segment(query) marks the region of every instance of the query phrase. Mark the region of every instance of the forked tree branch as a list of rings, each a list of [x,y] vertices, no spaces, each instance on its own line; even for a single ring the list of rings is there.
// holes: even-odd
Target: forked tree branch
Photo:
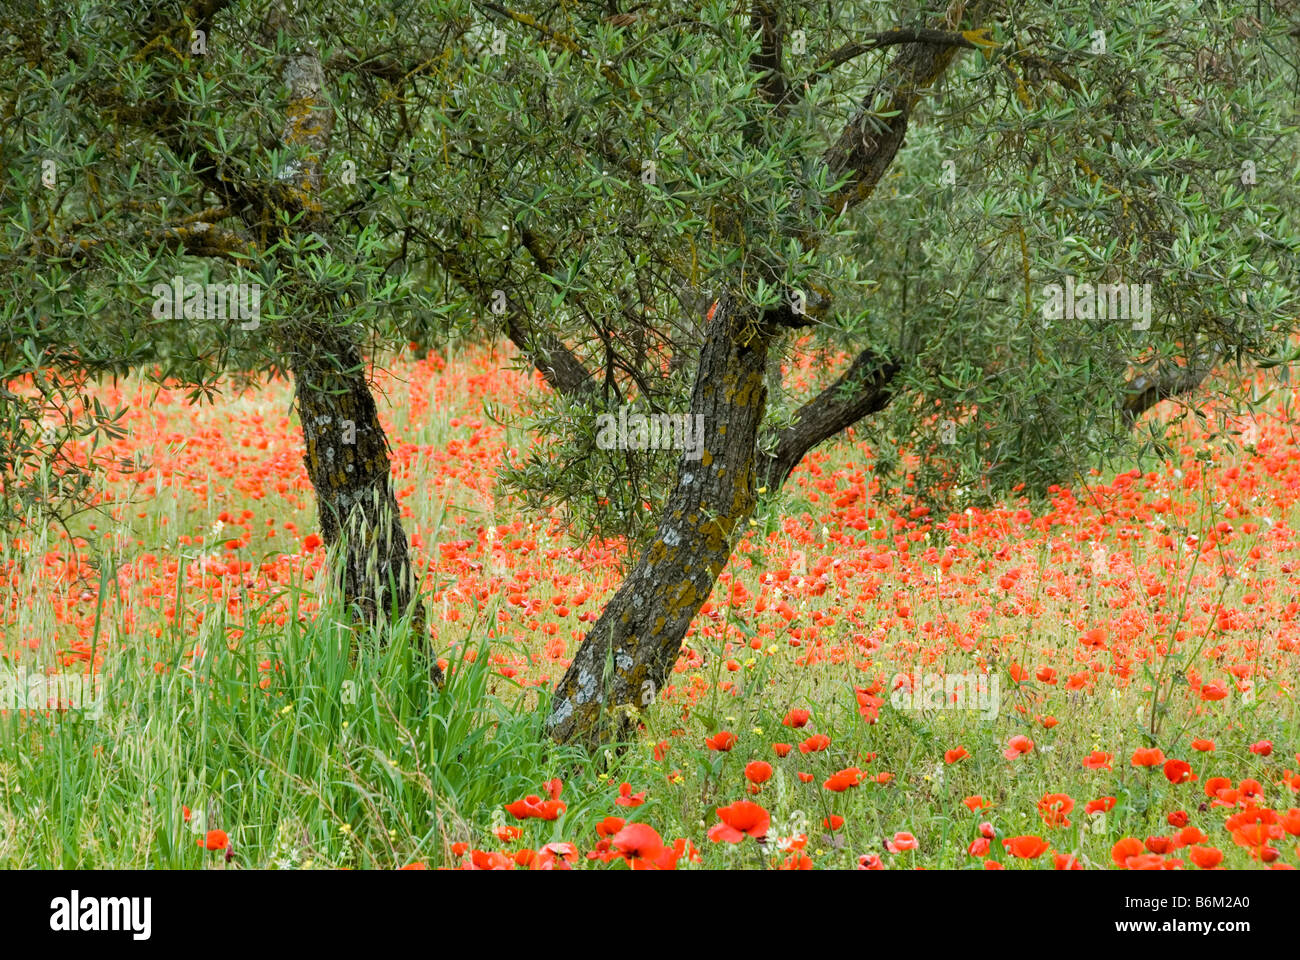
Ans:
[[[917,28],[913,29],[898,29],[869,34],[865,40],[846,43],[830,52],[823,63],[816,68],[791,90],[791,97],[797,98],[840,66],[866,53],[887,47],[910,43],[923,43],[932,45],[976,49],[991,44],[975,42],[972,36],[982,40],[981,34],[938,29]]]

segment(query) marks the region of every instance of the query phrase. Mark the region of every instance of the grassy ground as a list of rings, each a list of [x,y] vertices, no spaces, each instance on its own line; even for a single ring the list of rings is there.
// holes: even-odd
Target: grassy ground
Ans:
[[[74,542],[54,530],[0,545],[7,591],[0,651],[0,691],[28,675],[96,679],[95,709],[5,710],[0,718],[0,866],[255,868],[554,865],[622,869],[629,860],[682,867],[1105,867],[1298,865],[1300,725],[1296,707],[1299,447],[1284,413],[1250,424],[1250,452],[1189,436],[1178,460],[1141,475],[1097,478],[1036,513],[1019,504],[942,518],[914,515],[907,500],[873,483],[866,446],[848,442],[813,456],[753,526],[689,637],[671,686],[645,714],[641,741],[595,761],[545,743],[536,709],[620,577],[618,545],[575,546],[557,527],[498,501],[492,478],[502,458],[529,441],[494,424],[482,407],[533,388],[495,356],[475,354],[396,363],[384,377],[399,496],[433,609],[435,651],[449,664],[447,689],[430,691],[422,644],[401,625],[349,655],[354,638],[322,591],[325,563],[284,385],[198,409],[130,382],[104,396],[132,403],[128,438],[115,446],[101,514],[83,517]],[[987,682],[985,702],[956,686],[927,696],[926,676]]]

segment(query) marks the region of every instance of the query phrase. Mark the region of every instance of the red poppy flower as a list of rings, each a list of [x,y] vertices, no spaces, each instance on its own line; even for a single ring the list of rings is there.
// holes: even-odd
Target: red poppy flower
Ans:
[[[1208,835],[1199,828],[1194,826],[1189,825],[1180,830],[1176,837],[1179,847],[1202,843],[1208,839]]]
[[[764,783],[772,777],[773,773],[773,769],[771,765],[764,761],[751,761],[745,768],[744,772],[747,779],[751,781],[755,785]]]
[[[757,839],[765,837],[770,825],[770,815],[761,805],[748,801],[737,801],[726,807],[717,808],[716,813],[721,822],[709,829],[708,834],[710,840],[717,842],[739,843],[747,835]]]
[[[1177,842],[1175,838],[1167,836],[1151,836],[1146,839],[1144,845],[1147,850],[1153,853],[1164,855],[1173,852],[1177,847]]]
[[[856,767],[851,767],[837,772],[825,781],[823,785],[825,789],[835,792],[842,792],[861,783],[862,771]]]
[[[664,845],[659,833],[647,824],[634,823],[625,826],[613,837],[611,847],[622,854],[634,867],[636,860],[654,862],[663,851]]]
[[[1074,809],[1075,803],[1068,795],[1060,793],[1045,794],[1038,803],[1038,808],[1040,815],[1048,827],[1069,827],[1071,822],[1066,817]]]
[[[570,869],[569,865],[578,859],[578,850],[574,844],[567,842],[551,842],[542,847],[537,853],[535,860],[531,861],[534,869],[547,870],[561,870]]]
[[[729,752],[738,739],[736,735],[726,730],[721,730],[713,736],[705,739],[705,743],[711,750]]]
[[[227,833],[222,830],[209,830],[203,839],[197,841],[197,845],[201,846],[210,851],[225,850],[229,845],[229,839]]]
[[[781,722],[784,726],[795,728],[800,728],[804,726],[809,722],[810,716],[810,711],[806,709],[796,708],[789,711]]]
[[[1157,748],[1138,748],[1133,754],[1131,758],[1131,765],[1135,767],[1143,767],[1150,768],[1162,764],[1165,758],[1162,751]]]
[[[1167,863],[1163,856],[1155,854],[1138,854],[1127,858],[1124,865],[1127,870],[1162,870],[1167,867]]]
[[[1214,681],[1212,682],[1203,684],[1199,692],[1201,699],[1205,701],[1218,701],[1224,699],[1229,695],[1226,686],[1220,681]]]
[[[1111,852],[1113,862],[1119,867],[1124,868],[1130,859],[1142,855],[1144,850],[1142,842],[1135,838],[1125,837],[1113,845]]]
[[[1203,786],[1203,790],[1206,796],[1212,798],[1216,797],[1220,790],[1233,787],[1231,780],[1225,777],[1211,777],[1204,782]]]
[[[1085,806],[1085,813],[1089,815],[1099,812],[1108,812],[1116,806],[1117,798],[1108,796],[1098,798],[1091,801]]]
[[[633,794],[629,783],[625,782],[620,784],[619,795],[615,800],[616,805],[626,807],[635,807],[644,803],[646,795],[646,791],[641,791]]]
[[[1022,735],[1016,735],[1009,740],[1007,749],[1003,752],[1007,760],[1013,760],[1022,755],[1031,752],[1034,746],[1033,741],[1026,736]]]
[[[1022,859],[1036,859],[1049,849],[1049,845],[1043,838],[1031,835],[1008,838],[1003,840],[1004,847],[1009,855]]]
[[[970,756],[967,750],[960,745],[959,747],[945,751],[944,760],[946,764],[952,764]]]
[[[554,821],[567,809],[566,804],[560,801],[552,799],[543,801],[537,795],[529,795],[521,800],[505,805],[504,809],[517,819],[525,819],[534,818],[549,821]]]
[[[1097,750],[1091,753],[1083,759],[1082,764],[1086,769],[1095,770],[1112,770],[1112,754]]]
[[[819,733],[811,736],[804,741],[799,745],[799,749],[803,753],[819,752],[826,749],[830,744],[830,738],[824,734]]]
[[[1193,864],[1202,869],[1213,869],[1221,863],[1224,857],[1223,852],[1216,848],[1196,845],[1189,848],[1188,855]]]
[[[892,853],[900,853],[916,849],[919,843],[916,837],[908,832],[896,832],[892,840],[886,841],[886,848]]]
[[[607,816],[598,824],[596,828],[598,836],[605,837],[611,837],[615,835],[624,827],[625,823],[624,818],[613,816]]]
[[[1196,779],[1188,762],[1183,760],[1175,759],[1168,759],[1164,765],[1164,772],[1167,779],[1175,785]]]
[[[514,860],[506,854],[499,852],[489,852],[476,849],[471,851],[470,860],[462,865],[461,869],[472,870],[484,870],[493,871],[512,870],[515,864]]]

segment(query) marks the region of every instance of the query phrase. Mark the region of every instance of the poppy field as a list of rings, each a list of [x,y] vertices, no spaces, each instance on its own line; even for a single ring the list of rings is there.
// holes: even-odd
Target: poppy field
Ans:
[[[906,484],[881,485],[870,444],[852,434],[807,455],[778,498],[764,501],[688,636],[666,688],[639,714],[636,740],[594,758],[545,738],[539,708],[625,572],[623,543],[578,543],[560,520],[524,512],[496,487],[497,471],[540,439],[487,413],[547,388],[499,349],[388,357],[371,376],[394,458],[394,486],[429,609],[427,641],[399,622],[383,638],[352,632],[332,596],[289,385],[277,381],[200,404],[134,377],[97,388],[106,404],[126,404],[125,437],[91,452],[102,464],[95,512],[4,542],[0,683],[45,700],[8,703],[0,719],[0,867],[236,869],[1290,869],[1300,864],[1300,724],[1294,691],[1300,658],[1300,455],[1291,385],[1260,380],[1257,414],[1225,423],[1191,416],[1175,427],[1175,455],[1060,484],[1045,507],[1017,501],[940,516],[921,506]],[[422,643],[436,650],[448,681],[440,691],[416,665]]]

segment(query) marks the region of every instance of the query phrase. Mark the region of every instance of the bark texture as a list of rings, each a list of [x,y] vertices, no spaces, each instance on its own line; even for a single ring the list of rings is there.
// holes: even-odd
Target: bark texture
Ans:
[[[305,446],[305,464],[317,498],[323,539],[340,553],[342,593],[346,603],[370,623],[410,613],[418,587],[391,482],[387,442],[354,335],[347,325],[298,316],[276,335],[289,359]],[[331,228],[320,199],[323,161],[330,144],[334,111],[323,94],[324,71],[318,54],[308,46],[286,60],[282,74],[290,95],[282,141],[300,152],[282,176],[282,185],[300,215],[293,229],[324,238]],[[416,626],[423,635],[423,620],[417,612]],[[434,680],[442,679],[435,665]]]
[[[913,111],[924,94],[945,71],[962,48],[957,45],[921,42],[905,44],[895,57],[884,79],[866,96],[826,157],[828,169],[835,175],[849,173],[848,182],[830,199],[829,207],[836,211],[855,206],[869,197],[892,162],[903,142]],[[955,27],[960,21],[965,4],[952,3],[945,24]],[[975,3],[972,8],[982,8],[983,4]]]
[[[416,596],[417,582],[408,554],[408,545],[390,479],[391,471],[387,442],[356,346],[347,338],[322,329],[315,350],[300,342],[294,363],[295,395],[305,446],[304,461],[317,498],[323,539],[328,546],[339,546],[343,597],[369,622],[406,613]]]
[[[710,593],[756,504],[756,440],[766,404],[765,366],[772,332],[723,300],[707,329],[692,392],[690,413],[704,416],[703,454],[699,460],[682,459],[672,496],[653,540],[590,631],[557,688],[546,728],[557,741],[579,741],[590,748],[629,735],[637,710],[650,704],[665,685],[688,627]]]
[[[388,447],[365,372],[357,337],[344,306],[304,279],[290,251],[316,243],[328,246],[334,227],[322,201],[323,164],[331,146],[334,111],[325,91],[325,74],[319,51],[303,40],[282,60],[281,77],[288,96],[279,139],[291,157],[274,180],[240,176],[189,123],[192,106],[173,87],[146,103],[129,99],[113,88],[89,92],[109,122],[142,127],[153,132],[176,157],[192,165],[196,177],[220,204],[156,235],[159,246],[182,246],[191,255],[238,259],[274,257],[277,292],[293,296],[295,314],[276,322],[245,327],[253,337],[267,336],[293,377],[305,448],[305,465],[317,497],[324,542],[342,553],[342,590],[346,602],[369,620],[409,611],[418,591],[391,482]],[[188,47],[193,28],[211,32],[214,17],[231,5],[229,0],[196,0],[183,10],[167,4],[149,4],[140,19],[138,59]],[[296,22],[284,0],[265,3],[259,28],[263,45],[274,49],[280,32],[292,33]],[[78,248],[88,255],[98,243],[93,238]],[[243,231],[220,225],[237,219]]]

